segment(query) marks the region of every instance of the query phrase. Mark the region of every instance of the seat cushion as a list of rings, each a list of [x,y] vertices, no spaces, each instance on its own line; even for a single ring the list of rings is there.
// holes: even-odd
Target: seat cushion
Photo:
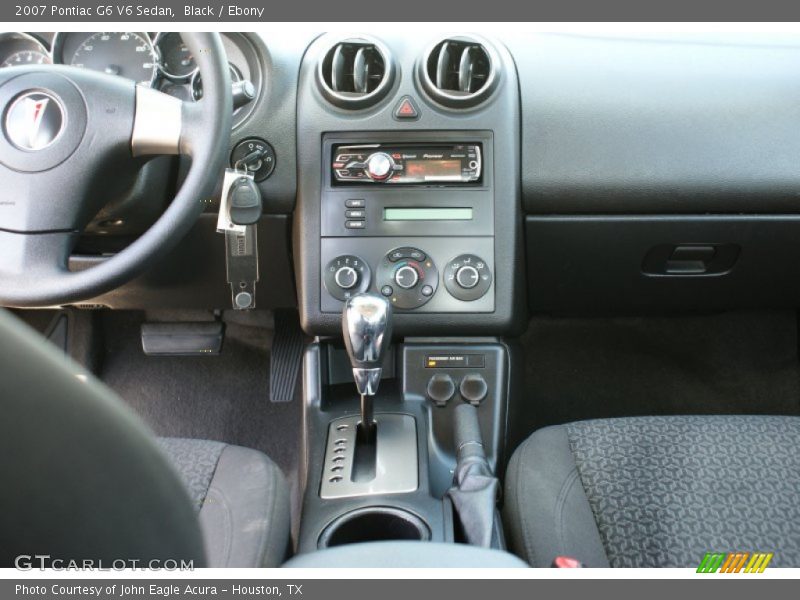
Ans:
[[[509,542],[513,550],[536,566],[549,566],[557,555],[575,556],[587,566],[637,567],[697,567],[706,552],[775,552],[770,566],[800,567],[800,418],[763,416],[689,416],[685,417],[647,417],[588,421],[545,428],[534,433],[513,455],[507,473],[504,515]]]
[[[160,438],[159,444],[181,476],[197,512],[203,533],[209,567],[277,567],[285,558],[289,543],[289,510],[288,487],[281,471],[266,455],[254,450],[212,441],[172,438]]]

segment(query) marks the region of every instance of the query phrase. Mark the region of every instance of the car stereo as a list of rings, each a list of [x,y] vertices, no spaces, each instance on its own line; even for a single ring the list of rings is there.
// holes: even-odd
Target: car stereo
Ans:
[[[431,144],[375,144],[334,145],[331,157],[332,176],[334,183],[351,185],[360,183],[371,184],[377,183],[390,184],[461,184],[480,183],[482,174],[482,147],[479,143]]]

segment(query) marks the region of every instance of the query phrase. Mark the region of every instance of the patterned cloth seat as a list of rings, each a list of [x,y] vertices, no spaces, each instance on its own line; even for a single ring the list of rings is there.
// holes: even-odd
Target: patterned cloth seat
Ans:
[[[556,556],[571,556],[591,567],[697,567],[707,552],[774,552],[770,567],[800,567],[800,417],[757,416],[688,416],[684,417],[642,417],[578,422],[538,430],[516,450],[507,471],[504,519],[510,545],[515,552],[536,567],[549,567]]]

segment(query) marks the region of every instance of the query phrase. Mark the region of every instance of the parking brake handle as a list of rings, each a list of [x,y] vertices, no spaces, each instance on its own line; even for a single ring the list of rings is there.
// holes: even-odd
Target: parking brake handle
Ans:
[[[454,435],[457,457],[457,462],[454,477],[454,485],[448,492],[460,521],[464,535],[469,544],[487,548],[498,547],[501,534],[498,525],[496,506],[499,490],[499,482],[492,471],[485,454],[478,419],[478,408],[465,403],[456,407],[454,413]]]

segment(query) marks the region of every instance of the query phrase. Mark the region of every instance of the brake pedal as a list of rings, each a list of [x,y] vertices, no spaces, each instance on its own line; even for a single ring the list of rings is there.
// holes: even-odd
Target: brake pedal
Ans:
[[[216,355],[220,353],[224,337],[224,324],[220,321],[210,322],[176,323],[142,323],[141,328],[142,348],[146,356],[185,356]]]
[[[304,334],[300,326],[297,311],[289,310],[276,310],[274,314],[274,326],[275,330],[270,361],[270,401],[276,403],[290,402],[294,397],[296,385],[302,361],[305,343]]]

